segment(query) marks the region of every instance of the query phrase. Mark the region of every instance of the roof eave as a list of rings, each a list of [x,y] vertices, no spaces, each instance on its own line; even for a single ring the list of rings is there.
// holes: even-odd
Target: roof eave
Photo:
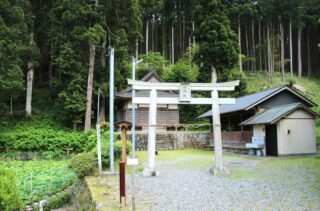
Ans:
[[[317,106],[317,104],[305,97],[296,90],[293,89],[288,87],[289,86],[285,85],[284,86],[280,88],[276,91],[272,93],[271,93],[262,99],[256,102],[245,108],[245,110],[248,110],[256,106],[269,99],[275,95],[283,91],[284,90],[290,91],[292,93],[296,95],[308,103],[313,106]]]

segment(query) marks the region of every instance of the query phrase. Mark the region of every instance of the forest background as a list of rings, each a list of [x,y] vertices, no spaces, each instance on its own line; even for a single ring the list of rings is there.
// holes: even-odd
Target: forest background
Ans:
[[[70,128],[88,131],[92,126],[91,121],[95,120],[97,91],[99,87],[102,91],[102,96],[100,112],[101,121],[105,121],[108,107],[109,79],[109,47],[115,48],[115,87],[118,92],[127,87],[126,78],[131,78],[131,66],[132,56],[144,60],[137,68],[137,77],[140,78],[150,70],[154,68],[165,81],[175,81],[210,82],[211,67],[217,68],[220,81],[241,79],[241,85],[233,95],[237,96],[245,94],[248,81],[254,83],[262,77],[270,87],[275,79],[288,80],[292,83],[303,78],[317,84],[320,72],[320,26],[320,0],[259,0],[255,1],[245,0],[90,0],[0,0],[0,113],[2,119],[18,120],[44,113],[52,115],[59,123]],[[205,106],[181,107],[181,122],[194,122],[196,116],[207,109]],[[258,87],[249,91],[258,91]]]

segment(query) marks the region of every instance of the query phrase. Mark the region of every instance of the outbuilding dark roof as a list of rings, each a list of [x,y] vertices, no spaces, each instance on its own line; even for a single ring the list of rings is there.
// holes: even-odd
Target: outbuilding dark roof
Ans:
[[[247,125],[266,124],[272,124],[296,110],[299,109],[303,109],[310,113],[315,117],[319,116],[318,115],[310,109],[301,103],[294,103],[296,104],[291,104],[275,107],[270,108],[262,112],[257,114],[241,123],[239,124],[242,125]]]
[[[291,88],[290,88],[286,85],[282,85],[284,86],[279,86],[274,88],[268,89],[264,91],[257,93],[252,94],[241,97],[236,98],[235,100],[235,104],[231,104],[225,105],[227,104],[220,105],[220,114],[232,113],[233,112],[240,111],[244,111],[248,110],[253,107],[268,99],[278,93],[284,90],[287,90],[291,92],[305,101],[309,104],[313,106],[317,104],[311,101],[295,90]],[[212,110],[210,110],[198,117],[199,118],[207,117],[212,116]]]

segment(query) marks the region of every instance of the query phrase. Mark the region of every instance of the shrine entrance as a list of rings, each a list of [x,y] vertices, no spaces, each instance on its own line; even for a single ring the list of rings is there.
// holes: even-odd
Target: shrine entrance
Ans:
[[[215,159],[214,165],[211,172],[215,174],[220,172],[224,169],[222,161],[222,151],[221,128],[220,117],[219,104],[235,104],[235,98],[218,98],[218,91],[232,91],[239,85],[239,81],[234,81],[221,83],[217,83],[215,71],[213,71],[212,79],[212,83],[169,83],[145,82],[128,79],[128,84],[131,85],[133,90],[141,90],[150,91],[150,97],[132,97],[133,109],[135,104],[149,104],[148,143],[148,158],[147,165],[143,172],[143,176],[156,176],[158,172],[155,165],[156,135],[157,104],[183,104],[212,105],[212,110],[213,130],[215,139],[214,143]],[[159,90],[174,91],[179,92],[179,97],[173,98],[157,97],[157,91]],[[211,98],[192,98],[192,91],[211,91]]]

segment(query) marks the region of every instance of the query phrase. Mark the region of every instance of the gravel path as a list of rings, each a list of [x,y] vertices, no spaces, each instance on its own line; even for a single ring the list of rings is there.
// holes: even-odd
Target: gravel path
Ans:
[[[137,183],[136,198],[138,210],[153,210],[151,211],[164,210],[172,211],[179,210],[190,211],[194,210],[198,211],[213,210],[320,210],[320,190],[312,188],[315,184],[319,187],[320,179],[302,172],[300,168],[288,169],[285,173],[270,169],[257,169],[257,165],[265,160],[253,160],[240,158],[232,160],[227,160],[225,163],[232,172],[226,176],[214,176],[210,174],[208,167],[182,168],[180,164],[188,162],[187,158],[168,161],[158,161],[157,165],[161,175],[154,177],[143,178],[140,172],[136,178]],[[240,176],[244,173],[250,172],[255,175]],[[128,177],[128,190],[130,196],[130,177]],[[234,172],[238,172],[239,178],[231,176]]]

